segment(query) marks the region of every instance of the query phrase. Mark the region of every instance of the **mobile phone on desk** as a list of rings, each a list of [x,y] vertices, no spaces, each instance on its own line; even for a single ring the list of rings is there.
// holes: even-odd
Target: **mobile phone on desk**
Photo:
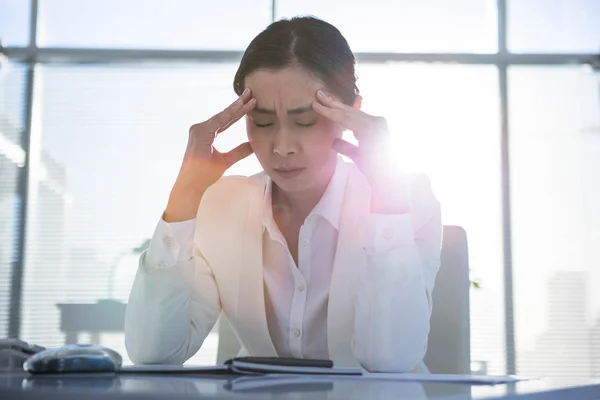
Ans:
[[[226,361],[225,364],[230,364],[235,361],[258,364],[294,367],[304,367],[327,368],[333,368],[334,363],[330,360],[318,359],[300,359],[296,358],[274,357],[261,357],[248,356],[244,357],[238,357]]]

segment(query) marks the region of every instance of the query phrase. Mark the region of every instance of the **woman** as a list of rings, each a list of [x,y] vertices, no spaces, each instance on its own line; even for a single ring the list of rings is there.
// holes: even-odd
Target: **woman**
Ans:
[[[383,155],[389,141],[386,120],[363,113],[354,70],[355,59],[344,37],[334,26],[310,16],[275,22],[251,41],[233,81],[238,100],[205,122],[191,126],[184,161],[148,250],[141,256],[126,315],[126,346],[131,359],[137,363],[182,363],[198,351],[222,311],[242,345],[242,355],[332,359],[339,366],[361,366],[370,371],[405,372],[420,366],[426,350],[433,284],[439,264],[441,229],[439,206],[426,179],[397,174]],[[244,116],[249,140],[226,154],[211,147],[215,137]],[[251,177],[221,177],[230,166],[254,152],[265,172]],[[343,130],[351,130],[359,141],[359,147],[341,140]],[[348,156],[354,163],[345,163],[337,154]]]

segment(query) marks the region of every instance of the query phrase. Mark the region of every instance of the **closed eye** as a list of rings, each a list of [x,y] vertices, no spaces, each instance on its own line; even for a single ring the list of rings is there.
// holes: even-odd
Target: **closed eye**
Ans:
[[[312,121],[314,122],[306,123],[302,123],[298,122],[295,124],[301,127],[310,127],[316,124],[316,121]]]
[[[270,126],[274,124],[272,123],[261,124],[254,122],[254,125],[258,128],[265,128]]]

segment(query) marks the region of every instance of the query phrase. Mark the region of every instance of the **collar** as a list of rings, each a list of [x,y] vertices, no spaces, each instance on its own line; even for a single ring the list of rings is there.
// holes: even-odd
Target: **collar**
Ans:
[[[323,195],[317,204],[309,214],[309,216],[314,215],[318,215],[324,218],[338,231],[345,191],[346,182],[348,174],[348,169],[346,163],[338,155],[335,170]],[[272,182],[271,178],[267,176],[267,181],[264,194],[263,221],[263,225],[271,232],[274,225],[274,221],[272,211]]]

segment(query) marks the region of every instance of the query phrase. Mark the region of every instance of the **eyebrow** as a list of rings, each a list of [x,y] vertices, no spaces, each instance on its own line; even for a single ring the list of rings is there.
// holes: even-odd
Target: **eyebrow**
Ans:
[[[289,110],[287,112],[288,115],[293,115],[306,113],[312,111],[313,111],[312,106],[308,105],[310,106],[302,107],[301,107]],[[276,114],[275,110],[257,107],[251,111],[260,114],[265,114],[272,115]]]

